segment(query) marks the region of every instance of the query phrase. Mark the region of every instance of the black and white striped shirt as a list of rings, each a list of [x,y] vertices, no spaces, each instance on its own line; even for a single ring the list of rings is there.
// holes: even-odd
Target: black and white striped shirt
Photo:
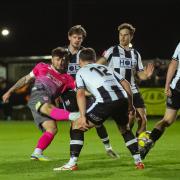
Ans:
[[[97,103],[99,102],[102,103],[107,102],[111,102],[117,100],[121,98],[127,98],[127,95],[125,91],[122,87],[119,82],[123,80],[124,78],[120,75],[118,73],[110,71],[107,66],[96,64],[88,64],[83,67],[77,72],[76,79],[77,89],[84,88],[88,90],[95,98]]]
[[[70,51],[69,49],[70,54],[71,53],[71,57],[70,62],[68,65],[68,69],[67,73],[74,77],[75,78],[77,72],[80,68],[79,63],[79,55],[80,51],[85,47],[81,46],[76,54],[72,54]]]
[[[174,89],[178,89],[176,90],[180,91],[180,41],[176,48],[172,57],[172,59],[178,61],[178,65],[176,73],[170,85],[171,88]]]
[[[142,63],[140,54],[135,49],[131,48],[130,50],[126,50],[119,45],[118,45],[110,47],[108,50],[106,50],[103,55],[107,60],[108,62],[108,67],[114,71],[122,75],[131,85],[132,92],[135,93],[139,92],[138,88],[135,83],[135,78],[134,76],[135,72],[139,72],[144,70],[143,64]]]

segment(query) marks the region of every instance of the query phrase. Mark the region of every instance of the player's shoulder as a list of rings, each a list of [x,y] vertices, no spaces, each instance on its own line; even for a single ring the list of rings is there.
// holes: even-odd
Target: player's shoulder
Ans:
[[[132,52],[133,51],[135,52],[133,53],[140,54],[138,50],[134,48],[131,48]]]
[[[176,50],[177,48],[179,52],[180,50],[180,42],[179,42],[176,47]]]
[[[111,46],[103,51],[102,56],[111,55],[109,54],[113,53],[114,48],[118,46],[116,45],[112,45],[114,46]]]
[[[91,64],[87,64],[89,65],[86,65],[82,67],[78,70],[77,75],[81,75],[86,74],[87,70],[88,72],[91,66],[92,68]]]
[[[117,45],[112,45],[114,46],[110,46],[107,50],[108,51],[113,51],[115,47],[116,48],[119,46]]]
[[[46,67],[50,66],[50,65],[43,62],[40,62],[36,64],[35,67]]]

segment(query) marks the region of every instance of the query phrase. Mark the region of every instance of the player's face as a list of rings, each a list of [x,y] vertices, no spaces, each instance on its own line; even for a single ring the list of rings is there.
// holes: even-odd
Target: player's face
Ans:
[[[130,33],[131,32],[127,29],[123,29],[119,31],[119,41],[121,46],[124,47],[129,47],[129,45],[133,37],[132,36]]]
[[[75,48],[80,48],[81,45],[83,41],[83,36],[79,34],[74,34],[70,36],[68,36],[69,41],[71,46]]]
[[[84,66],[84,62],[80,59],[79,58],[79,63],[80,67],[83,67]]]
[[[61,73],[62,73],[66,72],[68,64],[67,60],[63,59],[65,58],[60,58],[59,56],[55,56],[53,57],[52,58],[52,65],[55,69]]]

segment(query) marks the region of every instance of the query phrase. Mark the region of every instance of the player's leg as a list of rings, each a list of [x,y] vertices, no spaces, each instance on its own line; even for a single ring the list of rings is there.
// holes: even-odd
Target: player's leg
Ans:
[[[136,108],[136,117],[138,125],[136,132],[136,137],[138,137],[140,133],[146,131],[147,127],[147,121],[146,112],[145,108]]]
[[[30,99],[28,103],[28,105],[31,110],[35,123],[40,130],[42,130],[43,134],[39,139],[35,149],[31,157],[31,159],[44,160],[44,161],[48,160],[47,158],[43,156],[43,151],[49,146],[52,141],[54,137],[57,132],[57,129],[56,122],[50,118],[41,114],[38,110],[37,107],[38,102],[42,103],[42,104],[47,102],[50,103],[51,103],[51,97],[47,95],[46,91],[43,89],[38,89],[40,90],[32,91]]]
[[[70,130],[70,138],[71,136],[70,145],[70,158],[68,162],[64,165],[53,169],[55,171],[67,171],[78,170],[78,164],[77,166],[78,159],[80,155],[81,151],[83,147],[84,141],[84,131],[80,130],[78,127],[78,121],[74,121],[73,123],[72,121],[72,126]],[[94,127],[94,124],[88,121],[89,127],[90,128]]]
[[[152,131],[150,135],[150,139],[154,140],[152,141],[155,142],[161,137],[165,130],[165,128],[169,127],[171,124],[175,122],[177,115],[177,110],[169,109],[167,108],[164,116],[162,120],[158,122],[157,123]]]
[[[31,159],[33,160],[48,161],[49,159],[43,155],[44,150],[49,146],[54,138],[57,132],[57,126],[55,121],[50,119],[46,119],[45,117],[41,117],[36,115],[36,117],[35,121],[37,125],[43,132],[43,133],[39,139],[33,153],[32,152]]]
[[[48,116],[56,120],[57,121],[65,120],[69,120],[73,121],[79,118],[80,115],[79,112],[70,112],[64,109],[61,109],[56,107],[52,104],[48,103],[40,104],[40,103],[36,105],[37,110],[38,110],[43,114]]]
[[[129,150],[133,158],[137,169],[142,169],[144,168],[144,164],[143,164],[140,156],[140,152],[139,152],[137,140],[132,131],[129,127],[129,125],[128,120],[129,122],[128,113],[128,103],[127,99],[121,99],[123,100],[119,101],[119,105],[114,107],[113,106],[113,110],[114,114],[112,116],[116,123],[120,132],[122,135],[125,142],[126,146]],[[121,111],[118,110],[120,109]]]
[[[177,110],[175,110],[167,108],[164,116],[163,119],[156,123],[156,124],[150,135],[150,139],[148,141],[145,145],[145,147],[141,149],[141,155],[142,159],[144,159],[150,150],[154,145],[157,140],[162,136],[165,131],[166,128],[170,126],[173,122],[175,122],[177,115]]]
[[[107,155],[113,158],[118,158],[119,156],[113,149],[110,143],[110,141],[106,128],[103,124],[100,125],[95,127],[96,129],[96,131],[99,137],[104,145]],[[91,96],[86,98],[87,100],[87,109],[95,102],[94,98]]]
[[[150,135],[150,140],[146,143],[144,148],[142,148],[141,155],[142,158],[144,159],[150,150],[153,146],[156,141],[161,137],[167,127],[168,127],[175,121],[177,116],[177,112],[180,107],[180,100],[179,102],[180,96],[180,92],[176,91],[175,89],[171,89],[172,95],[169,97],[167,97],[166,104],[167,107],[166,108],[165,114],[162,120],[157,123],[152,131]]]
[[[134,94],[133,95],[133,102],[134,106],[136,109],[136,118],[137,124],[136,137],[138,137],[138,136],[141,132],[146,131],[147,126],[147,122],[146,111],[144,101],[140,93],[136,93]],[[130,122],[130,127],[132,130],[132,125]]]
[[[84,132],[78,129],[77,128],[77,121],[71,123],[70,132],[70,157],[69,162],[62,166],[63,167],[54,168],[55,172],[57,170],[76,170],[78,169],[77,164],[78,158],[80,154],[82,147],[83,149],[84,139]],[[71,112],[75,112],[79,111],[78,108],[76,97],[76,93],[74,91],[70,91],[70,90],[61,95],[61,102],[59,105],[60,109],[61,108],[67,109],[66,110]]]
[[[84,140],[84,131],[80,130],[78,127],[78,121],[74,121],[73,123],[72,121],[72,128],[70,131],[71,140],[70,143],[70,154],[71,156],[69,162],[67,163],[63,166],[56,168],[54,168],[54,171],[71,170],[77,170],[77,164],[78,158],[80,154],[81,150],[83,146]],[[105,107],[98,104],[94,103],[89,107],[88,111],[87,109],[86,117],[88,121],[89,128],[91,128],[95,126],[95,125],[99,125],[103,123],[104,122],[104,118],[99,115],[103,114],[104,115],[102,116],[107,116],[107,112],[103,113],[102,110]],[[96,124],[96,121],[98,121],[98,124]],[[100,116],[101,118],[98,117]],[[96,119],[93,119],[94,118]]]
[[[78,168],[77,164],[79,156],[83,147],[84,143],[84,131],[77,129],[73,129],[73,127],[71,127],[70,130],[70,158],[68,162],[64,165],[61,167],[53,169],[56,170],[77,170]],[[73,123],[75,123],[74,121]]]
[[[113,149],[110,143],[109,137],[106,129],[104,125],[103,124],[101,125],[96,127],[96,131],[101,140],[104,145],[105,149],[107,153],[107,155],[108,155],[113,158],[119,158],[119,156]]]

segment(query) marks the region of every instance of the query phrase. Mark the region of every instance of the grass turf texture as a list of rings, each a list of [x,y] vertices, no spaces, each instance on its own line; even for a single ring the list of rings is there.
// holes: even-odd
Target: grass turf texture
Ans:
[[[53,168],[65,164],[69,158],[69,130],[70,122],[62,122],[58,123],[59,131],[53,142],[44,153],[47,156],[53,160],[50,162],[45,162],[31,161],[30,156],[35,146],[37,141],[41,134],[35,126],[33,122],[29,121],[8,121],[10,122],[0,121],[0,180],[75,180],[73,179],[82,180],[96,180],[103,179],[108,180],[112,179],[114,180],[118,179],[125,180],[150,180],[148,179],[159,180],[180,179],[180,135],[179,131],[180,127],[180,121],[175,122],[165,133],[160,140],[148,155],[144,161],[145,165],[145,170],[135,170],[133,160],[129,152],[126,148],[122,138],[119,133],[113,121],[108,121],[105,123],[114,149],[120,154],[120,159],[112,159],[107,156],[105,152],[104,147],[96,134],[95,129],[92,129],[85,134],[85,144],[79,159],[79,170],[72,172],[53,172]],[[148,121],[148,130],[151,130],[156,121]]]

